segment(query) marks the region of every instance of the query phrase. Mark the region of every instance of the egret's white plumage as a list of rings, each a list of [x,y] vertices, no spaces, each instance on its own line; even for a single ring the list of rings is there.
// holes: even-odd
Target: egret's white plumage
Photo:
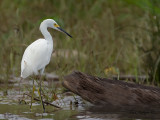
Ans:
[[[46,65],[49,64],[51,56],[53,49],[53,42],[52,37],[48,31],[47,28],[49,27],[54,29],[65,33],[69,36],[72,37],[69,34],[59,27],[59,26],[54,20],[50,19],[47,19],[43,21],[40,26],[40,30],[42,33],[44,37],[44,39],[39,39],[35,41],[27,47],[23,55],[21,63],[21,77],[24,78],[25,78],[33,74],[37,75],[39,72],[40,71],[41,75],[42,74],[44,70]]]

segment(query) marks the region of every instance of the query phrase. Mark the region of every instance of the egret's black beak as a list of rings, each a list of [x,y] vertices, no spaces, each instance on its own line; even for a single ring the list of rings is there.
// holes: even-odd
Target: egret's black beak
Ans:
[[[62,28],[58,27],[57,27],[60,31],[65,33],[66,34],[70,37],[72,38],[72,36],[64,30]]]

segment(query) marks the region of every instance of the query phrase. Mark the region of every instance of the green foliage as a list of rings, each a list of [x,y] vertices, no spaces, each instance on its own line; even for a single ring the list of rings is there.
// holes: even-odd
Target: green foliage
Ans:
[[[160,4],[159,0],[124,0],[127,2],[133,5],[135,5],[146,11],[150,12],[152,14],[160,15],[160,10],[159,6],[160,8],[159,2]]]
[[[141,52],[146,54],[144,58],[143,59],[151,80],[152,80],[153,83],[158,84],[160,81],[160,46],[159,48],[160,44],[160,1],[158,0],[140,0],[142,1],[137,0],[131,1],[133,0],[124,0],[127,1],[129,3],[136,5],[142,9],[143,10],[148,12],[148,17],[149,17],[147,21],[148,26],[147,27],[146,26],[144,30],[148,32],[146,33],[149,34],[150,40],[150,42],[148,42],[149,46],[147,45],[139,46],[139,49],[143,51]],[[146,41],[146,39],[143,39],[143,41]]]
[[[150,68],[149,66],[155,66],[155,60],[157,59],[159,41],[159,4],[158,0],[107,0],[79,0],[75,1],[71,0],[58,0],[60,1],[48,0],[31,1],[25,0],[22,1],[16,0],[12,3],[8,0],[0,0],[0,23],[2,23],[0,29],[0,62],[3,64],[0,64],[0,74],[4,80],[8,80],[10,75],[19,76],[20,74],[20,64],[23,53],[26,47],[36,39],[43,37],[39,30],[39,25],[41,21],[47,18],[54,18],[60,26],[73,36],[73,40],[58,31],[49,30],[54,38],[54,48],[55,52],[51,61],[51,62],[46,69],[46,72],[55,72],[59,75],[62,76],[69,73],[73,70],[78,70],[102,77],[105,77],[104,70],[107,66],[115,67],[121,72],[118,74],[130,74],[137,75],[146,74],[150,72],[152,76],[154,72],[158,73],[159,67]],[[146,51],[150,50],[154,45],[156,49],[153,56],[153,61],[146,62],[145,60],[149,60],[148,53]],[[156,66],[160,66],[157,62]],[[156,20],[154,17],[156,14]],[[146,50],[142,51],[142,48]],[[155,79],[159,79],[156,76]]]

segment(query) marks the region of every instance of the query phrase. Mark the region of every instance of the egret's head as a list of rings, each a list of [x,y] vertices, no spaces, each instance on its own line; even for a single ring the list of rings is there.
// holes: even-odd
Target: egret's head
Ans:
[[[64,30],[52,19],[47,19],[45,20],[41,23],[41,24],[45,23],[44,24],[48,26],[46,27],[49,27],[64,33],[68,35],[68,36],[72,38],[73,37]]]

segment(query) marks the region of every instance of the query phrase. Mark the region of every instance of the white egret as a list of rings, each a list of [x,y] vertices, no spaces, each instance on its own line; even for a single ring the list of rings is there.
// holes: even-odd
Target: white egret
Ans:
[[[61,28],[59,26],[53,19],[47,19],[43,21],[40,26],[40,30],[44,37],[44,38],[45,39],[41,38],[35,41],[27,47],[23,55],[21,63],[21,77],[24,78],[25,78],[31,75],[38,75],[38,74],[42,75],[46,66],[47,65],[49,64],[51,56],[53,49],[53,42],[51,34],[48,32],[47,28],[52,28],[59,31],[63,32],[69,36],[71,37],[73,37]],[[41,101],[43,105],[43,109],[45,110],[42,98],[41,97]],[[41,96],[41,81],[40,83],[40,98]],[[34,82],[33,83],[34,85]],[[32,105],[32,102],[31,103]]]

